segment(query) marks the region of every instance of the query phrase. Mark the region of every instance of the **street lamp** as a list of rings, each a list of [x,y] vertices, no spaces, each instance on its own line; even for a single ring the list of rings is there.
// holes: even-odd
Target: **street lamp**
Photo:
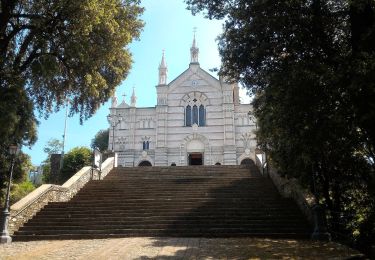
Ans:
[[[115,149],[114,145],[115,135],[115,127],[122,121],[122,117],[119,117],[115,115],[108,115],[107,117],[108,121],[110,124],[112,128],[112,149],[111,149],[114,154]]]
[[[315,198],[316,201],[312,209],[314,221],[314,229],[312,234],[311,237],[313,240],[318,240],[329,241],[331,240],[331,236],[329,232],[328,232],[326,216],[324,208],[321,206],[319,200],[319,196],[317,188],[316,177],[317,177],[316,173],[314,169],[314,165],[312,165],[312,176],[313,194]]]
[[[12,239],[9,234],[8,229],[8,225],[10,213],[9,211],[10,195],[10,191],[12,178],[15,159],[16,155],[19,151],[19,146],[15,145],[10,145],[9,148],[9,153],[12,157],[11,162],[11,166],[9,172],[9,177],[6,196],[2,217],[2,231],[1,236],[0,243],[9,243],[13,240]]]

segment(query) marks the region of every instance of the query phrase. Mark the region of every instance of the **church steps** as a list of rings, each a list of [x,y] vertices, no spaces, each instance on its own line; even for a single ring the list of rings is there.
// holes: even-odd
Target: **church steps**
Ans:
[[[141,215],[133,216],[129,215],[120,217],[120,216],[115,217],[107,215],[99,215],[94,217],[80,216],[67,217],[65,216],[55,216],[53,219],[45,217],[29,222],[24,225],[24,228],[32,229],[34,227],[44,227],[46,228],[52,226],[77,226],[110,225],[142,225],[177,224],[200,224],[207,223],[207,226],[220,224],[225,225],[233,225],[240,224],[252,226],[269,226],[280,225],[284,226],[297,225],[296,227],[298,227],[306,229],[305,222],[304,220],[296,220],[297,214],[291,214],[283,216],[275,217],[275,215],[266,215],[256,214],[253,216],[249,217],[245,215],[228,215],[218,219],[216,215],[210,215],[192,216],[187,215],[183,216],[170,215]]]
[[[243,224],[233,225],[217,224],[219,225],[209,225],[205,224],[200,225],[196,224],[182,224],[184,225],[168,224],[164,225],[160,224],[153,224],[147,225],[143,224],[139,225],[127,225],[105,226],[100,225],[99,227],[95,226],[69,227],[59,226],[61,227],[51,227],[48,229],[42,229],[34,228],[30,230],[25,229],[17,234],[24,235],[31,235],[37,232],[41,235],[52,235],[56,233],[63,234],[78,234],[84,231],[88,233],[97,234],[109,233],[112,234],[122,234],[132,230],[153,230],[157,229],[161,230],[172,229],[176,232],[184,230],[184,232],[194,230],[203,232],[207,232],[209,231],[213,232],[222,230],[228,232],[246,232],[261,233],[266,231],[279,232],[286,232],[291,228],[287,225],[283,226],[278,225],[270,226],[256,226]],[[301,233],[306,232],[306,229],[300,228],[295,228],[294,231],[296,233]]]
[[[209,192],[201,192],[197,191],[193,192],[175,192],[168,190],[165,191],[166,194],[153,192],[146,192],[148,191],[133,193],[130,189],[127,193],[132,193],[129,195],[120,193],[93,193],[83,194],[78,196],[72,201],[79,201],[90,200],[94,197],[96,201],[112,199],[121,198],[129,200],[139,201],[142,200],[146,201],[169,200],[182,201],[197,198],[204,200],[216,195]],[[243,196],[250,195],[252,194],[247,192],[236,193],[228,192],[226,193],[220,193],[217,197],[224,199],[239,199]],[[277,199],[276,195],[272,194],[267,195],[266,199]],[[176,198],[177,195],[186,196],[186,198]],[[272,192],[272,189],[265,189],[264,191]],[[150,195],[157,196],[154,198],[149,198]]]
[[[90,181],[86,186],[82,188],[74,198],[67,202],[49,203],[33,218],[26,223],[15,235],[14,240],[62,239],[97,238],[139,236],[224,237],[258,236],[265,237],[281,237],[292,238],[309,236],[309,227],[294,203],[290,200],[281,198],[270,180],[261,176],[256,168],[252,168],[221,166],[211,167],[153,167],[117,168],[107,175],[103,181]]]
[[[267,238],[294,239],[307,239],[306,233],[300,233],[290,232],[286,231],[277,233],[275,232],[266,232],[268,233],[260,232],[259,233],[253,232],[240,231],[226,232],[219,232],[207,231],[203,232],[186,230],[183,231],[165,232],[165,230],[126,230],[126,232],[121,234],[112,234],[108,233],[102,234],[89,234],[86,232],[79,234],[64,234],[42,235],[38,235],[34,234],[30,235],[21,235],[21,234],[16,237],[16,241],[25,241],[48,240],[67,240],[90,239],[107,239],[112,238],[135,237],[175,237],[194,238],[198,237],[211,238],[219,238],[228,237],[233,238],[250,237]]]
[[[93,229],[84,229],[80,230],[74,229],[69,230],[65,229],[34,230],[26,231],[19,231],[18,234],[27,234],[31,235],[36,233],[37,231],[39,235],[52,235],[57,233],[62,234],[77,234],[82,233],[82,231],[93,234],[125,234],[129,231],[131,232],[148,233],[153,230],[157,230],[162,233],[185,232],[212,232],[223,231],[229,233],[234,232],[243,233],[241,232],[252,233],[264,233],[272,231],[276,233],[283,232],[288,232],[290,229],[289,225],[284,227],[280,226],[263,228],[265,227],[258,227],[260,228],[243,226],[233,227],[229,226],[213,227],[208,226],[204,227],[199,227],[192,225],[186,225],[186,227],[176,227],[167,225],[162,227],[138,227],[136,226],[132,228],[109,228],[100,226],[98,227],[93,227]],[[295,228],[293,233],[299,233],[306,232],[306,229],[300,228]]]
[[[84,217],[88,214],[94,214],[99,217],[100,216],[109,216],[113,214],[132,216],[150,216],[154,215],[165,216],[171,216],[180,217],[184,214],[189,214],[191,211],[191,209],[182,209],[177,215],[172,209],[156,210],[152,213],[148,213],[153,209],[145,210],[141,210],[137,209],[131,210],[126,211],[122,210],[116,210],[111,213],[108,213],[108,209],[104,210],[92,210],[63,213],[63,211],[57,212],[45,213],[38,215],[38,217],[47,216],[51,218],[54,217],[64,216],[69,218]],[[227,217],[232,216],[242,216],[250,214],[254,216],[265,216],[267,215],[275,217],[294,217],[299,215],[298,212],[290,212],[286,210],[282,211],[279,211],[276,209],[268,211],[261,211],[246,209],[242,211],[236,211],[226,210],[224,209],[220,212],[216,210],[200,211],[194,212],[195,214],[199,214],[203,216],[207,216],[216,215],[220,213],[223,214]],[[134,214],[134,210],[139,211]]]
[[[228,202],[223,202],[222,204],[216,203],[209,203],[209,201],[203,201],[199,204],[193,201],[189,203],[183,202],[164,203],[161,201],[157,203],[153,203],[145,204],[147,203],[131,204],[119,204],[113,203],[94,205],[96,204],[91,204],[86,205],[82,204],[72,205],[62,205],[59,207],[48,207],[43,210],[43,212],[75,211],[86,210],[98,210],[108,208],[115,210],[124,210],[141,209],[147,210],[151,208],[162,208],[160,209],[174,207],[178,205],[180,208],[178,209],[199,209],[200,207],[204,207],[203,211],[204,210],[212,209],[221,210],[227,209],[228,210],[241,210],[243,209],[268,211],[273,209],[282,211],[283,210],[297,210],[294,206],[288,203],[283,203],[277,204],[276,202],[270,203],[255,202],[251,203],[245,203],[231,202],[229,199]],[[261,206],[258,208],[255,206]]]
[[[229,199],[228,198],[226,202],[222,197],[224,203],[218,203],[211,200],[199,200],[201,199],[186,201],[182,201],[160,200],[155,202],[151,201],[140,200],[133,203],[127,202],[122,202],[118,203],[112,202],[99,201],[83,203],[81,202],[77,202],[71,203],[67,205],[56,205],[45,207],[44,211],[57,210],[61,209],[64,210],[71,210],[88,208],[93,209],[109,207],[115,207],[119,209],[124,209],[138,207],[143,208],[158,207],[164,204],[166,207],[171,206],[179,205],[182,207],[190,207],[197,208],[197,206],[205,204],[204,205],[207,209],[208,207],[223,208],[229,206],[233,207],[236,206],[236,207],[240,206],[244,208],[254,208],[254,206],[261,205],[266,206],[270,208],[274,207],[277,208],[286,208],[291,209],[296,207],[287,202],[281,202],[279,205],[277,202],[271,201],[267,202],[261,201],[237,200]],[[197,200],[202,203],[197,205]],[[205,203],[210,203],[209,206]],[[138,204],[142,203],[142,205]]]
[[[53,220],[46,218],[41,218],[37,220],[32,220],[25,224],[24,228],[29,227],[62,225],[70,226],[93,225],[101,225],[124,224],[151,224],[156,222],[161,223],[221,223],[227,224],[244,223],[256,225],[276,225],[281,223],[286,224],[301,224],[305,223],[304,220],[296,220],[289,217],[285,217],[276,219],[271,216],[254,216],[250,217],[246,216],[238,216],[234,219],[222,218],[218,218],[215,216],[186,216],[180,217],[177,221],[175,216],[154,216],[141,216],[133,217],[129,216],[119,217],[100,217],[90,218],[86,217],[74,218],[68,218],[60,216],[53,219]],[[251,223],[247,222],[251,221]]]

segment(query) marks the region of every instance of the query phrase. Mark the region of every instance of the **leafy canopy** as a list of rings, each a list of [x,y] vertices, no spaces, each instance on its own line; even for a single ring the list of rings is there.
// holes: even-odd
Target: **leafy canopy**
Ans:
[[[270,155],[274,164],[281,173],[297,177],[318,196],[321,202],[327,207],[330,226],[334,233],[353,241],[362,241],[360,246],[365,250],[375,239],[375,234],[370,235],[368,230],[375,230],[374,220],[375,204],[374,189],[375,123],[375,2],[368,0],[311,1],[237,0],[222,1],[216,0],[185,0],[193,14],[203,11],[209,19],[225,19],[224,31],[219,37],[219,50],[223,64],[220,73],[234,80],[239,80],[254,96],[254,110],[259,124],[258,142]]]
[[[2,0],[0,4],[0,139],[0,188],[3,184],[4,174],[7,170],[5,166],[8,146],[12,144],[32,145],[36,140],[37,136],[36,127],[38,122],[34,111],[46,117],[52,112],[60,109],[66,102],[70,102],[70,114],[79,113],[81,122],[93,115],[100,105],[107,101],[114,92],[117,85],[128,76],[131,65],[131,55],[127,47],[134,39],[138,39],[144,23],[139,18],[143,11],[139,0],[61,0],[57,1],[43,0],[32,0],[28,1],[16,0]]]
[[[61,153],[63,145],[61,141],[55,138],[53,138],[49,140],[43,149],[44,152],[48,154],[48,156],[49,158],[51,154],[57,154]],[[48,161],[48,158],[47,159]]]
[[[93,148],[97,148],[102,152],[106,151],[108,149],[109,133],[109,129],[104,129],[106,130],[99,130],[94,137],[91,142],[91,147]]]
[[[66,154],[64,155],[63,164],[60,175],[60,180],[62,183],[69,179],[72,176],[79,170],[83,167],[86,166],[90,166],[92,163],[92,156],[91,151],[89,148],[85,147],[75,147]]]
[[[59,109],[68,99],[71,105],[70,113],[79,113],[82,120],[91,116],[113,93],[115,88],[128,74],[131,64],[131,55],[126,47],[133,39],[138,38],[143,24],[139,18],[143,11],[138,0],[82,0],[72,1],[68,0],[56,1],[39,0],[27,1],[1,1],[0,26],[0,94],[8,99],[1,99],[0,106],[3,118],[6,110],[11,109],[7,119],[12,125],[8,126],[8,132],[13,134],[22,131],[11,141],[19,143],[23,140],[32,143],[35,139],[35,132],[25,134],[36,121],[33,114],[34,108],[46,116],[55,109]],[[23,118],[20,109],[22,104],[26,107]],[[30,118],[31,122],[20,122],[26,118]],[[21,129],[24,124],[26,129]]]

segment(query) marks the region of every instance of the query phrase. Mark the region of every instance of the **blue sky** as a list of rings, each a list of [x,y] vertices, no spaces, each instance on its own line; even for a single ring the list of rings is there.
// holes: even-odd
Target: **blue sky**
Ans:
[[[190,49],[193,37],[193,27],[197,27],[196,39],[200,50],[199,57],[200,66],[207,71],[212,68],[220,66],[220,58],[218,52],[216,39],[222,30],[222,22],[205,19],[202,15],[194,16],[186,9],[186,4],[181,0],[145,0],[141,3],[146,9],[142,18],[146,23],[139,40],[132,43],[129,48],[133,56],[133,66],[127,79],[117,88],[116,93],[120,103],[123,99],[123,94],[127,94],[126,99],[128,103],[134,86],[137,98],[137,106],[143,107],[156,106],[156,92],[155,87],[158,82],[158,68],[161,58],[163,49],[165,49],[165,55],[168,68],[168,83],[188,68],[190,60]],[[100,129],[105,129],[109,127],[106,117],[109,112],[110,100],[89,119],[80,126],[78,116],[68,118],[66,135],[65,152],[77,146],[90,146],[91,140]],[[40,123],[38,127],[38,142],[30,149],[24,146],[23,151],[31,156],[33,164],[38,165],[46,158],[43,148],[51,138],[56,138],[62,140],[65,112],[61,111],[57,113],[51,114],[47,120],[40,118]],[[241,91],[241,99],[248,104],[248,99],[245,95],[245,91]]]

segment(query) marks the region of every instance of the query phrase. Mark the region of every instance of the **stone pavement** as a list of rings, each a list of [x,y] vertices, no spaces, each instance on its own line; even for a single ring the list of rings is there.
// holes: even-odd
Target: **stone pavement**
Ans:
[[[187,238],[121,238],[117,239],[77,240],[46,241],[16,242],[10,244],[0,245],[0,259],[65,259],[88,259],[92,260],[97,259],[135,259],[139,260],[154,259],[216,259],[214,260],[223,259],[344,259],[360,254],[353,250],[338,244],[332,242],[328,243],[285,239],[261,239],[249,238],[227,239]]]

